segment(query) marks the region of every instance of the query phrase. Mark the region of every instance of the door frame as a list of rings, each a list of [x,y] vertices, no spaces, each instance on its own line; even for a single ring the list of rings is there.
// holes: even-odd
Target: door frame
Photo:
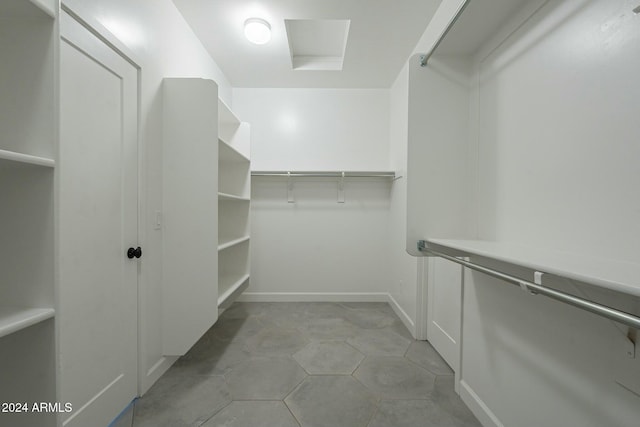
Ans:
[[[88,13],[82,5],[82,0],[63,0],[60,5],[59,13],[65,12],[134,67],[137,75],[137,133],[136,137],[138,157],[137,162],[137,237],[138,243],[142,248],[146,247],[145,219],[146,205],[145,193],[146,185],[145,160],[145,147],[142,136],[141,103],[141,76],[142,68],[140,59],[110,31]],[[137,364],[136,369],[137,397],[142,394],[142,377],[143,373],[142,354],[142,333],[141,310],[143,305],[141,299],[142,293],[140,289],[144,288],[145,280],[144,270],[142,263],[138,263],[137,288],[137,344],[136,353]],[[60,395],[59,381],[57,384],[57,395]],[[59,105],[59,94],[56,94],[56,101]],[[60,332],[56,332],[56,341],[59,342],[58,337]]]

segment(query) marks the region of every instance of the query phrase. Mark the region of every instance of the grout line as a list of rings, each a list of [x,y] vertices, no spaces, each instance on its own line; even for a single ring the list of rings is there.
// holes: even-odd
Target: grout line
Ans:
[[[208,421],[219,413],[233,403],[233,402],[232,398],[228,403],[216,411],[209,417],[200,424],[198,425],[201,426],[207,423]]]
[[[295,415],[292,411],[291,409],[283,399],[282,401],[283,403],[298,425],[299,426],[303,425],[302,424],[301,422]]]

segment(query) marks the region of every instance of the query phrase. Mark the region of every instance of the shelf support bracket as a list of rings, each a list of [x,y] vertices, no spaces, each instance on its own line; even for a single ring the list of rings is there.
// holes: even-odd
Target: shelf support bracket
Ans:
[[[345,203],[344,181],[345,179],[345,171],[341,172],[341,177],[339,178],[338,187],[338,192],[337,203]]]
[[[291,175],[291,172],[287,172],[287,202],[290,203],[294,203],[293,183],[293,179]]]

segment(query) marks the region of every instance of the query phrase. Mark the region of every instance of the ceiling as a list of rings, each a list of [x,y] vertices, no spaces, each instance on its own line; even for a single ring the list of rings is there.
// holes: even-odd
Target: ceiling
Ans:
[[[172,0],[234,87],[273,87],[386,88],[390,87],[419,40],[441,0]],[[311,70],[306,67],[293,67],[290,49],[293,43],[287,38],[286,20],[349,20],[346,48],[340,70]],[[262,18],[270,23],[272,30],[272,40],[264,45],[255,45],[247,41],[243,34],[244,21],[253,17]]]

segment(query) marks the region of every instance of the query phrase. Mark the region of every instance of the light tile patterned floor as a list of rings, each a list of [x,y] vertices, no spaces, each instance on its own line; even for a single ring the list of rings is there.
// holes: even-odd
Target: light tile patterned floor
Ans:
[[[383,303],[235,303],[186,355],[179,360],[134,406],[132,426],[137,427],[180,427],[184,426],[223,427],[474,427],[481,426],[453,390],[453,372],[428,343],[414,340],[388,305]],[[130,414],[125,413],[117,426],[129,426]]]

